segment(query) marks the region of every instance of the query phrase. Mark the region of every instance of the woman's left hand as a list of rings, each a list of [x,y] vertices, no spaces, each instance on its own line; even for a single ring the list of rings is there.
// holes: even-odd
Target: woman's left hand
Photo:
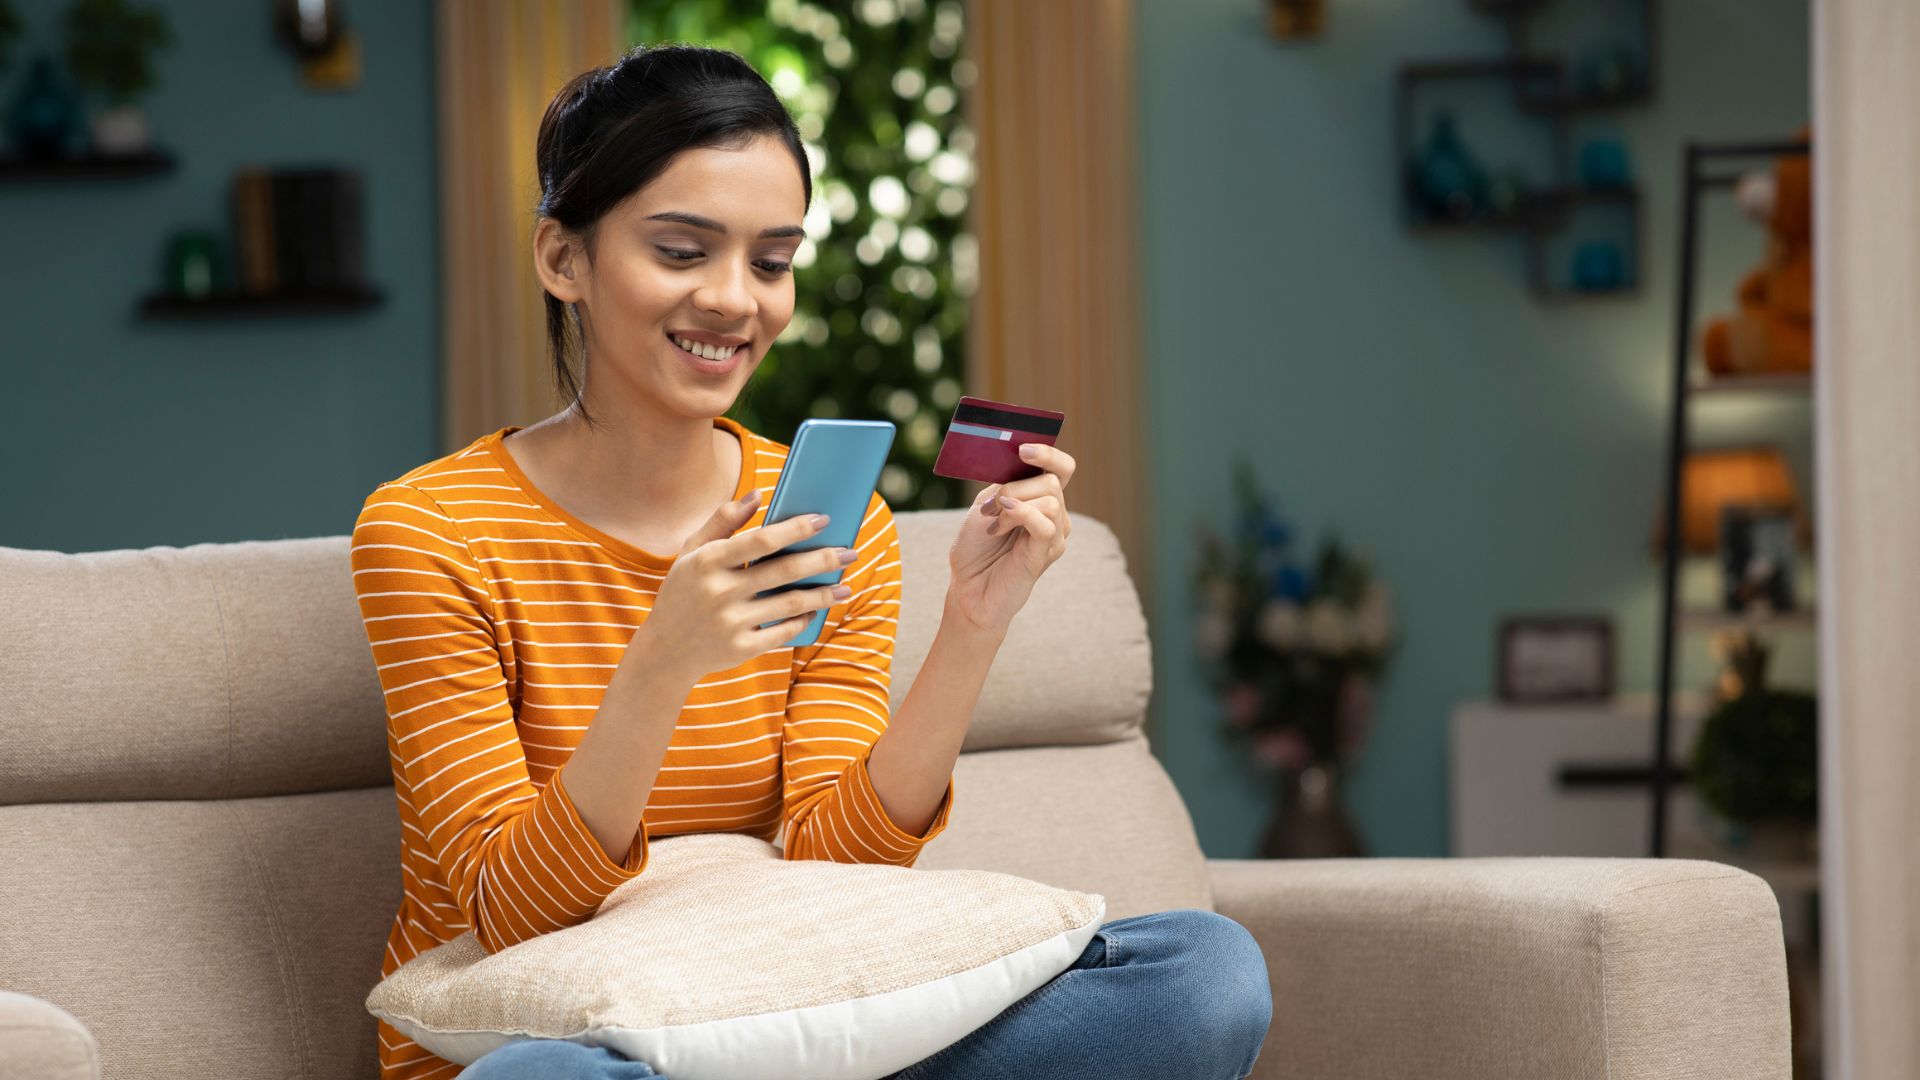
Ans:
[[[989,487],[978,494],[950,550],[950,581],[945,613],[991,633],[1003,633],[1026,601],[1037,578],[1064,553],[1072,527],[1063,495],[1075,468],[1075,459],[1055,446],[1033,442],[1022,446],[1022,460],[1046,470],[1040,475]]]

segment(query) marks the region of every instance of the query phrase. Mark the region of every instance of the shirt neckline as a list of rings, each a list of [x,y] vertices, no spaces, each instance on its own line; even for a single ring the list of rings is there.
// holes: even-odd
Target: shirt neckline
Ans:
[[[621,560],[652,571],[669,569],[677,556],[657,554],[599,530],[566,510],[531,481],[503,445],[506,436],[523,429],[526,425],[509,425],[482,438],[486,451],[522,492],[552,516],[580,535],[596,543]],[[751,489],[758,470],[757,452],[751,433],[740,423],[726,416],[718,416],[713,419],[713,426],[726,429],[736,436],[741,448],[740,470],[732,497],[736,501]],[[765,512],[762,505],[741,529],[749,528]]]

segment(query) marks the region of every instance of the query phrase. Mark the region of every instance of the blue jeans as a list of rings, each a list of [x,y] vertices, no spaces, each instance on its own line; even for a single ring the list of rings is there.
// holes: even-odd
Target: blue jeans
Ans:
[[[1272,1005],[1264,955],[1251,933],[1231,918],[1200,909],[1185,908],[1107,921],[1096,932],[1073,965],[955,1043],[884,1080],[980,1080],[1017,1075],[1025,1080],[1125,1080],[1132,1077],[1155,1080],[1243,1080],[1250,1072],[1268,1031]],[[603,1047],[591,1048],[560,1040],[524,1040],[491,1051],[458,1074],[457,1080],[639,1080],[665,1075]]]

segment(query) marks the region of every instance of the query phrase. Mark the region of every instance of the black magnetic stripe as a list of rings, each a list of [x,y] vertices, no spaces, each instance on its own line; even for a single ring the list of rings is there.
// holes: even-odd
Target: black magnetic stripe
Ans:
[[[954,420],[960,422],[975,423],[1024,431],[1037,434],[1057,436],[1062,428],[1062,419],[1034,416],[981,406],[962,404],[957,407]]]

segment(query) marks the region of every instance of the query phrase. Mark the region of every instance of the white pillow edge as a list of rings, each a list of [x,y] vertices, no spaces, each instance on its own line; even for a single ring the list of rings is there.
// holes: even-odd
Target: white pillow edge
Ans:
[[[539,1038],[606,1046],[679,1080],[764,1080],[769,1055],[800,1045],[821,1048],[825,1042],[807,1042],[803,1030],[814,1025],[829,1031],[856,1030],[884,1019],[890,1024],[885,1039],[865,1038],[843,1046],[833,1061],[788,1062],[785,1068],[814,1070],[806,1073],[784,1072],[792,1080],[878,1080],[932,1055],[963,1038],[1073,965],[1104,921],[1105,897],[1100,897],[1095,915],[1086,923],[976,967],[919,984],[867,996],[777,1012],[647,1029],[600,1025],[561,1035],[467,1029],[435,1029],[411,1017],[371,1007],[368,1011],[438,1057],[465,1066],[508,1042]],[[776,1023],[790,1023],[803,1031],[774,1036],[767,1028]],[[699,1049],[689,1052],[683,1048],[688,1039],[699,1039]]]

